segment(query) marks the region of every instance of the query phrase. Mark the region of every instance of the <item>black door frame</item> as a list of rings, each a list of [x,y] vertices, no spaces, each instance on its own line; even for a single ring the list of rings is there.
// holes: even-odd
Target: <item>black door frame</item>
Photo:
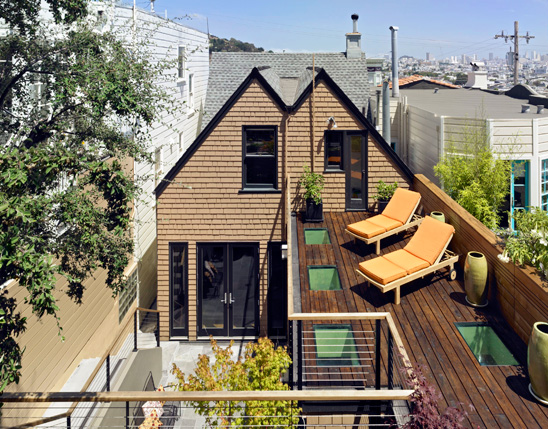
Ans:
[[[343,152],[345,176],[345,207],[346,211],[363,211],[367,210],[368,192],[367,182],[368,180],[368,135],[367,131],[359,130],[354,131],[344,131],[343,140]],[[362,201],[353,200],[351,196],[351,142],[350,137],[354,136],[358,135],[362,137],[362,163],[361,167],[362,177]]]
[[[215,337],[235,337],[250,336],[257,337],[259,330],[259,300],[260,288],[259,265],[259,249],[260,247],[258,242],[203,242],[196,243],[197,261],[197,267],[196,271],[197,281],[197,292],[196,296],[197,314],[197,335],[200,337],[212,335]],[[255,325],[253,329],[237,328],[232,328],[233,324],[233,302],[229,302],[234,291],[234,286],[232,280],[232,262],[233,248],[239,246],[253,247],[254,255],[254,262],[255,292],[254,308]],[[223,328],[214,329],[210,328],[202,328],[202,294],[204,285],[202,272],[204,271],[199,267],[203,267],[203,249],[208,246],[216,246],[223,247],[224,268],[223,283],[223,290],[219,292],[218,299],[224,301],[223,310],[223,318],[224,324]],[[226,302],[225,299],[225,291],[226,293]]]
[[[281,242],[273,241],[268,243],[267,249],[268,265],[267,305],[267,334],[269,338],[280,339],[287,338],[287,305],[288,294],[287,275],[287,264],[290,263],[287,259],[283,259],[282,254],[282,246],[287,242]],[[280,287],[273,287],[273,276],[278,275],[283,268],[286,268],[282,274],[283,283]],[[274,300],[272,296],[275,293],[277,298],[281,293],[283,303],[279,309],[279,299]],[[282,319],[282,326],[275,328],[271,325],[276,318],[276,322]],[[282,263],[282,267],[275,266],[273,261],[275,257]],[[275,251],[278,255],[274,255]]]

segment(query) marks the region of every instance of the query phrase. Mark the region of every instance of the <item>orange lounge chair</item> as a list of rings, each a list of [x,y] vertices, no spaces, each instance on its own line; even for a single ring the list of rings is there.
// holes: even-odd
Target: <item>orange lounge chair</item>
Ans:
[[[400,287],[405,284],[445,267],[450,266],[450,277],[453,281],[456,277],[454,266],[459,256],[447,249],[455,231],[453,226],[442,222],[431,217],[426,216],[414,235],[404,248],[360,263],[356,271],[384,293],[394,289],[395,293],[395,304],[400,304]]]
[[[362,221],[351,224],[347,226],[345,231],[356,239],[360,239],[367,244],[376,243],[376,254],[380,254],[380,240],[387,237],[406,230],[421,223],[423,218],[415,213],[420,202],[421,197],[420,193],[401,188],[397,188],[393,196],[384,210],[382,214],[377,215]]]

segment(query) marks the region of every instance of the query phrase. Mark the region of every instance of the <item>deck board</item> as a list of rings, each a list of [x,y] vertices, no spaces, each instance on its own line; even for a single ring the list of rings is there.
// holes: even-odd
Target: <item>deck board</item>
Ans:
[[[360,241],[354,242],[353,238],[344,232],[346,225],[365,218],[367,213],[327,213],[323,222],[311,224],[297,221],[301,288],[302,312],[363,312],[386,311],[391,313],[401,336],[411,362],[427,366],[427,377],[441,393],[440,407],[463,405],[468,413],[467,425],[473,427],[525,427],[529,428],[548,427],[548,408],[535,401],[529,393],[526,366],[526,344],[513,332],[493,305],[481,310],[465,304],[462,271],[454,282],[449,279],[447,269],[405,285],[401,290],[401,305],[393,305],[394,292],[384,294],[374,287],[367,287],[367,283],[355,271],[360,261],[375,257],[375,245],[367,245]],[[486,321],[497,327],[522,365],[518,366],[481,366],[477,361],[456,329],[454,322]],[[342,291],[311,291],[308,284],[307,265],[334,265],[338,267]],[[328,228],[332,245],[304,245],[304,228],[320,228]],[[413,234],[412,230],[383,240],[381,244],[381,255],[402,248]],[[351,377],[355,370],[344,371],[344,377]],[[372,326],[370,321],[369,325],[362,323],[361,328],[365,330]],[[382,365],[386,366],[387,355],[382,355]],[[382,371],[382,383],[386,383],[386,372]]]

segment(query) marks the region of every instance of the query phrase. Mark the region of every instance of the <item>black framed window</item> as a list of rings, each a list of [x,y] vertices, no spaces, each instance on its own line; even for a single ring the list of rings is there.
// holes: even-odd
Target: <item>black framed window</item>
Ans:
[[[242,130],[243,138],[243,189],[259,190],[268,190],[277,189],[277,126],[244,126]]]
[[[170,336],[175,337],[188,335],[188,243],[169,243],[170,279],[169,277],[170,287]]]
[[[344,170],[343,161],[343,132],[339,131],[325,131],[324,139],[325,143],[325,171],[335,171],[340,172]]]

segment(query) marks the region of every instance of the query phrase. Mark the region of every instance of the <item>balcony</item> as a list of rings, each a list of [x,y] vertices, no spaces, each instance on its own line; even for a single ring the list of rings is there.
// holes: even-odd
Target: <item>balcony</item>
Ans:
[[[140,391],[6,394],[4,412],[12,407],[25,408],[20,414],[25,422],[42,417],[45,405],[76,401],[80,408],[96,408],[84,423],[64,414],[54,422],[61,427],[96,427],[101,425],[99,409],[117,410],[115,426],[138,427],[134,412],[144,401],[157,400],[174,402],[179,410],[178,418],[164,421],[164,427],[195,427],[185,416],[192,413],[191,401],[228,402],[228,421],[246,416],[230,414],[230,405],[247,401],[285,400],[298,402],[303,411],[297,421],[279,426],[324,428],[387,427],[392,422],[401,424],[409,412],[408,401],[411,392],[406,384],[406,361],[426,366],[425,376],[441,395],[439,408],[462,405],[468,413],[465,425],[471,427],[548,427],[548,410],[533,399],[528,390],[525,340],[532,321],[547,317],[546,293],[529,270],[498,262],[496,255],[498,251],[492,234],[425,179],[417,177],[414,186],[423,196],[424,211],[442,210],[457,231],[449,248],[462,256],[469,250],[481,251],[488,256],[491,275],[491,304],[482,310],[466,304],[461,268],[455,281],[450,280],[447,269],[414,281],[401,289],[401,305],[394,305],[392,291],[385,294],[367,284],[355,271],[359,262],[376,256],[374,246],[358,242],[344,232],[346,225],[363,219],[367,213],[326,213],[323,223],[306,224],[288,212],[288,288],[289,339],[293,360],[290,380],[294,390],[273,392],[148,392]],[[467,322],[492,326],[517,361],[517,365],[495,365],[482,354],[478,359],[457,329]],[[404,247],[414,230],[383,240],[380,253],[387,253]],[[330,267],[329,280],[321,287],[310,287],[309,267]],[[307,228],[322,229],[322,236],[308,244],[304,243]],[[11,426],[8,420],[2,420],[2,426]]]

